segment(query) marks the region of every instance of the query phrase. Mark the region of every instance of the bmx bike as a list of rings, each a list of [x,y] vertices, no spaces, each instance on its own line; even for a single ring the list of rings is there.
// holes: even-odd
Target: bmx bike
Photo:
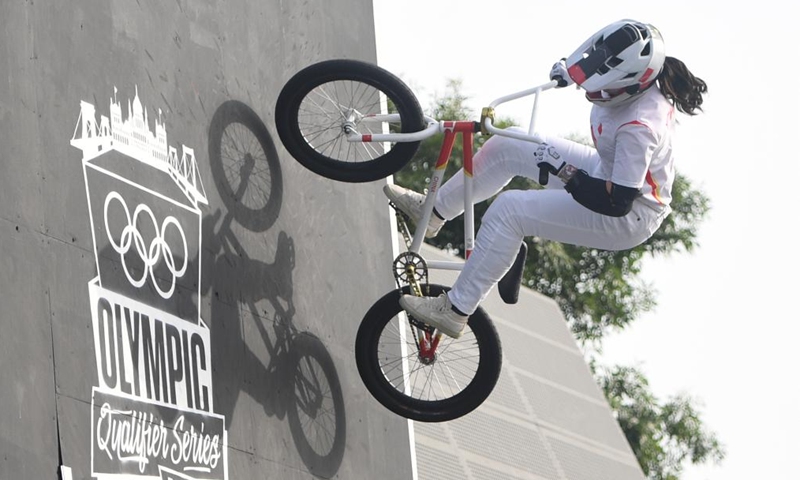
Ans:
[[[410,161],[422,140],[440,133],[444,139],[430,182],[421,217],[412,235],[405,215],[396,209],[399,229],[408,248],[393,261],[393,272],[398,288],[381,297],[365,314],[356,337],[355,358],[362,381],[376,400],[394,413],[413,420],[428,422],[448,421],[472,412],[490,395],[499,377],[502,359],[500,339],[490,318],[480,306],[469,318],[463,335],[455,340],[405,313],[399,303],[400,295],[437,296],[449,288],[428,282],[428,269],[461,270],[464,261],[427,261],[420,252],[438,189],[442,182],[457,134],[463,139],[465,256],[469,256],[474,246],[474,218],[472,188],[474,134],[495,134],[538,143],[544,141],[533,132],[539,93],[557,86],[555,81],[499,98],[482,110],[481,121],[437,121],[424,115],[414,94],[398,77],[376,65],[354,60],[336,59],[313,64],[299,71],[284,85],[277,100],[275,114],[277,131],[286,150],[307,169],[331,180],[354,183],[376,181],[394,174]],[[494,108],[500,104],[527,96],[534,96],[529,133],[513,129],[502,129],[493,126]],[[524,242],[514,264],[498,285],[500,296],[508,303],[516,303],[526,251]],[[545,171],[539,178],[541,184],[548,183]]]

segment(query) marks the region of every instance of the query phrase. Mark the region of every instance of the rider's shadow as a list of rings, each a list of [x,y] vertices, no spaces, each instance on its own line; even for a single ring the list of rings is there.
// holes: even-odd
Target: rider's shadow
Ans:
[[[279,337],[291,324],[294,315],[292,273],[294,265],[294,243],[285,232],[280,232],[274,263],[242,257],[237,252],[224,252],[206,262],[203,277],[215,279],[210,287],[211,303],[212,366],[219,381],[215,380],[215,404],[219,413],[232,420],[240,392],[245,392],[262,404],[266,413],[283,418],[286,412],[287,358],[280,349]],[[209,229],[218,222],[218,213],[205,218],[204,222]],[[263,347],[255,341],[260,338]]]
[[[231,226],[237,224],[253,232],[265,232],[277,220],[281,202],[282,186],[280,167],[272,141],[265,127],[251,109],[240,102],[225,102],[215,113],[209,132],[209,154],[216,185],[227,211],[218,211],[203,218],[202,296],[210,299],[209,325],[211,329],[215,411],[240,428],[258,428],[262,425],[257,418],[236,419],[236,406],[243,392],[261,404],[265,414],[287,420],[298,452],[309,471],[320,476],[332,476],[337,472],[343,456],[346,437],[346,424],[342,391],[334,364],[324,344],[315,336],[297,330],[294,324],[295,316],[293,278],[296,254],[293,240],[284,230],[278,233],[274,258],[271,262],[251,257]],[[245,435],[254,439],[267,432]],[[249,248],[255,253],[264,249]]]

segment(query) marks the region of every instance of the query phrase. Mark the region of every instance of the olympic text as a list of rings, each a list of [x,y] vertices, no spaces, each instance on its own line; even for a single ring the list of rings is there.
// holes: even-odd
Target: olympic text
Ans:
[[[93,295],[96,355],[100,385],[109,390],[180,407],[212,412],[210,389],[212,380],[211,371],[208,330],[174,318],[165,313],[99,287],[89,288]]]

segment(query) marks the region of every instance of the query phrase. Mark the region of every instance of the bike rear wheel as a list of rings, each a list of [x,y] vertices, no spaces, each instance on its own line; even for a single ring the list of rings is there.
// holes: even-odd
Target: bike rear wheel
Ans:
[[[299,162],[311,171],[330,179],[354,183],[374,181],[389,176],[403,167],[416,153],[420,142],[350,142],[346,140],[345,127],[354,128],[361,134],[408,133],[422,130],[425,124],[421,108],[415,96],[399,78],[378,66],[360,61],[339,59],[321,62],[305,68],[294,75],[282,88],[276,104],[275,114],[277,131],[287,151]],[[369,122],[369,115],[391,113],[400,114],[397,122]]]
[[[410,293],[407,286],[401,290],[392,291],[377,301],[366,314],[358,330],[356,341],[356,363],[363,382],[374,398],[391,411],[406,418],[426,422],[439,422],[452,420],[473,411],[490,395],[499,377],[502,359],[500,341],[493,323],[480,307],[469,319],[467,329],[461,338],[455,339],[442,335],[434,360],[423,359],[412,335],[413,328],[399,303],[400,295]],[[431,285],[426,295],[436,296],[449,289],[439,285]]]

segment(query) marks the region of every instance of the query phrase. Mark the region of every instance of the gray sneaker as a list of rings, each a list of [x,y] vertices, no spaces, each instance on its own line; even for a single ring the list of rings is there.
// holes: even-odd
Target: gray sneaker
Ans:
[[[400,305],[413,317],[423,322],[436,328],[447,335],[454,338],[459,338],[463,333],[468,320],[468,316],[463,316],[454,311],[446,293],[442,293],[439,297],[421,297],[409,295],[402,295],[399,301]]]
[[[426,196],[406,188],[391,184],[387,184],[383,188],[385,195],[394,205],[411,218],[415,225],[418,225],[422,216],[422,209]],[[432,212],[426,232],[426,237],[431,238],[436,236],[445,222]]]

